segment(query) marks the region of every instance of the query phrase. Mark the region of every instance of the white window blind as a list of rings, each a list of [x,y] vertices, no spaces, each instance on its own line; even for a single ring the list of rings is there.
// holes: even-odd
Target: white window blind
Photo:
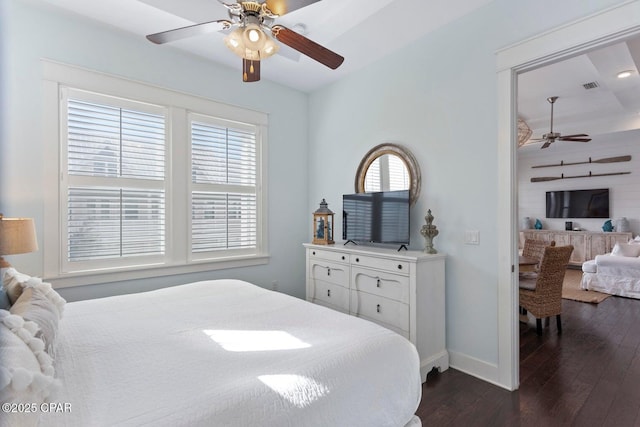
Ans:
[[[110,259],[131,258],[165,254],[165,154],[166,150],[165,115],[157,112],[161,108],[133,102],[70,90],[63,100],[66,104],[66,158],[68,181],[66,189],[66,212],[63,227],[66,231],[66,262],[76,263]]]
[[[256,179],[257,175],[257,159],[256,130],[254,126],[238,123],[230,123],[210,117],[194,115],[191,125],[192,210],[191,253],[200,253],[223,250],[255,249],[257,245],[258,207]]]
[[[392,191],[400,190],[404,190],[409,188],[409,177],[408,170],[403,161],[400,157],[393,155],[388,155],[389,167],[389,190]]]

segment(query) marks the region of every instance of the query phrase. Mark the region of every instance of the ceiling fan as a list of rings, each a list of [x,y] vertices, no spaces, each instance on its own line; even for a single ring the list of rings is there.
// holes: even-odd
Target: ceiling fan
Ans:
[[[587,142],[591,141],[587,134],[579,134],[567,135],[563,136],[559,133],[553,131],[553,108],[554,104],[558,98],[558,96],[553,96],[546,99],[551,105],[551,110],[550,131],[542,136],[542,138],[531,139],[531,141],[545,141],[541,148],[542,149],[549,147],[555,140],[564,141]]]
[[[315,3],[321,0],[266,0],[262,2],[252,1],[238,1],[234,3],[226,3],[222,0],[217,0],[228,9],[229,19],[222,19],[188,26],[148,35],[146,39],[157,44],[162,44],[186,38],[224,30],[227,34],[224,40],[227,47],[243,60],[243,81],[248,82],[260,81],[260,61],[277,53],[279,46],[273,41],[272,37],[290,47],[332,69],[338,68],[345,61],[343,57],[296,32],[279,24],[273,24],[276,18],[290,12]]]

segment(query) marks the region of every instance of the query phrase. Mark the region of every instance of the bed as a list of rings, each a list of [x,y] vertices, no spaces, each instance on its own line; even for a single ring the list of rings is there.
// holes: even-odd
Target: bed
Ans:
[[[64,315],[59,322],[52,366],[55,371],[49,394],[43,394],[44,405],[32,414],[42,426],[146,425],[173,426],[420,426],[420,421],[414,414],[422,397],[418,355],[413,345],[400,335],[372,323],[238,280],[217,280],[200,282],[141,293],[64,304]],[[0,320],[17,317],[4,314]]]

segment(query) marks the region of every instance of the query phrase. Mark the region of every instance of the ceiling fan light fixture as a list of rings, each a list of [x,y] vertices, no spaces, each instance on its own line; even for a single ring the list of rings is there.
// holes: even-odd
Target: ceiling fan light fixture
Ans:
[[[241,58],[249,60],[260,60],[274,55],[279,50],[279,46],[258,26],[254,24],[249,24],[245,26],[237,28],[224,38],[225,45],[234,53]]]
[[[248,24],[241,29],[243,42],[246,48],[251,50],[258,51],[263,48],[267,38],[266,34],[263,32],[257,24]]]

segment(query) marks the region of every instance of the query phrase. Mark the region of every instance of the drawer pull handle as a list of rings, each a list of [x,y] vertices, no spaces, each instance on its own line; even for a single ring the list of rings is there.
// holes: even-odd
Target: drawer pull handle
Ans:
[[[402,270],[401,269],[403,268],[401,264],[399,264],[398,267],[398,269]]]
[[[379,289],[381,285],[381,281],[380,278],[377,278],[377,283],[376,285]]]
[[[314,255],[316,255],[316,252],[314,251],[311,253]]]
[[[377,304],[377,313],[380,313],[381,308],[380,304]]]
[[[330,289],[328,289],[327,292],[327,296],[330,297],[331,296],[330,291]]]
[[[356,262],[359,262],[359,258],[356,258]]]
[[[331,274],[331,269],[329,268],[327,268],[327,275],[330,276]]]
[[[345,260],[345,256],[342,256],[341,259],[344,260]]]

